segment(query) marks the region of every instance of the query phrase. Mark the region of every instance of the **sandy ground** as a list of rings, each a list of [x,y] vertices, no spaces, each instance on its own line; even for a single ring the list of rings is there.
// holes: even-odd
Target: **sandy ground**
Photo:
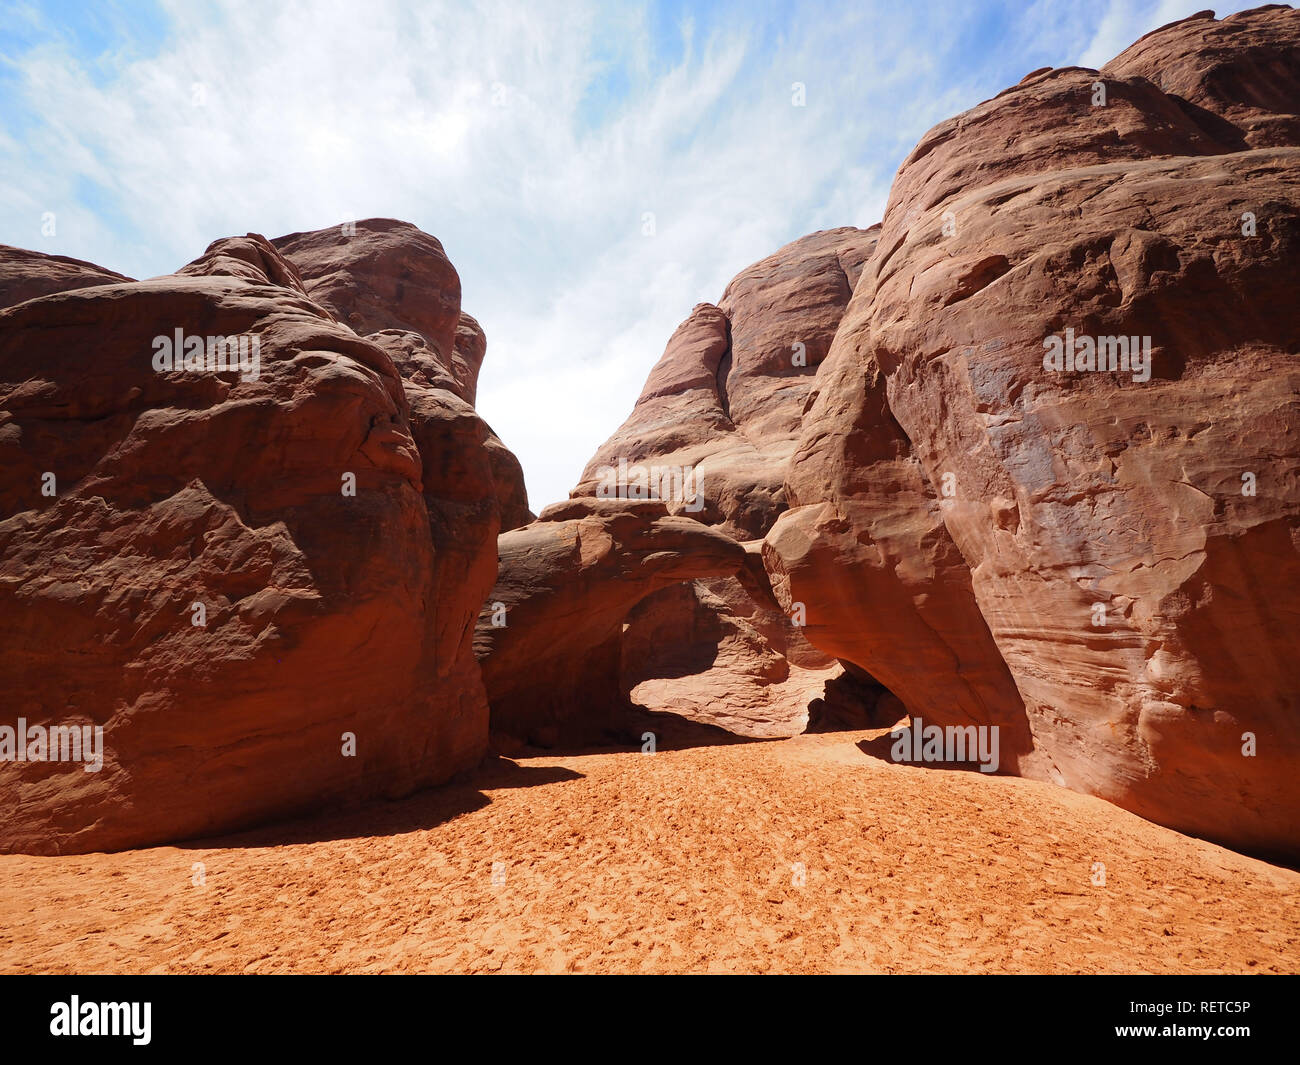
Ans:
[[[449,787],[408,800],[192,846],[53,858],[0,855],[0,971],[13,972],[1257,972],[1300,972],[1300,875],[1158,827],[1100,801],[1032,781],[891,765],[865,754],[857,742],[878,734],[861,732],[643,754],[638,751],[496,760],[469,785]],[[1105,886],[1092,883],[1097,862],[1105,864]]]

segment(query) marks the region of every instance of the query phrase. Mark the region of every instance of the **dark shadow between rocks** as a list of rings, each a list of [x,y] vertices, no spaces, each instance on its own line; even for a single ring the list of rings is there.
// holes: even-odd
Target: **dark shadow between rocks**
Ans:
[[[891,726],[882,722],[878,727],[890,729],[875,738],[858,741],[856,745],[864,754],[893,765],[905,765],[928,769],[973,772],[986,776],[1009,775],[1001,767],[1006,761],[1000,762],[999,769],[991,773],[983,773],[978,760],[955,761],[951,760],[925,760],[895,759],[893,751],[900,738],[906,743],[906,751],[911,752],[911,718],[904,718]],[[901,731],[907,734],[902,737],[897,734]],[[931,727],[922,725],[927,730]]]
[[[655,752],[773,741],[766,739],[738,736],[716,726],[694,721],[671,713],[656,711],[634,704],[618,712],[617,719],[601,728],[580,735],[560,736],[551,744],[525,743],[503,734],[493,734],[491,741],[492,747],[502,755],[512,759],[571,756],[614,753],[620,751],[643,751],[649,742],[648,734],[653,734]]]
[[[812,699],[808,705],[808,722],[804,733],[830,733],[891,726],[905,714],[901,702],[883,685],[865,671],[847,662],[842,662],[845,672],[824,682],[822,697]]]

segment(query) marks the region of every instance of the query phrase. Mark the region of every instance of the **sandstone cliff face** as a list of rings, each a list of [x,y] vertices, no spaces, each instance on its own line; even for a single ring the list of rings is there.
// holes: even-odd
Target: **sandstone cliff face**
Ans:
[[[784,507],[783,471],[797,438],[801,412],[815,373],[826,354],[862,266],[876,244],[877,231],[846,228],[812,234],[794,242],[739,274],[728,286],[718,306],[700,304],[674,334],[651,373],[630,417],[590,460],[572,496],[593,495],[599,490],[601,468],[618,468],[619,464],[693,467],[703,506],[689,513],[742,541],[760,539]],[[675,512],[687,512],[684,501],[668,501]]]
[[[810,706],[841,673],[840,666],[811,646],[774,599],[761,563],[760,541],[786,505],[782,479],[797,438],[803,406],[864,263],[875,246],[877,231],[842,228],[805,236],[742,272],[730,283],[718,305],[700,304],[677,330],[650,375],[631,416],[589,463],[573,495],[596,494],[610,471],[644,469],[694,470],[695,499],[667,498],[671,511],[690,515],[748,544],[748,578],[721,577],[663,591],[641,602],[629,617],[623,640],[622,687],[637,704],[760,738],[801,733],[808,726]]]
[[[1273,5],[1215,20],[1208,11],[1158,29],[1138,40],[1102,69],[1107,77],[1143,77],[1158,87],[1197,122],[1214,131],[1233,149],[1292,146],[1300,141],[1300,62],[1295,45],[1295,13],[1287,6]]]
[[[301,268],[260,236],[222,240],[174,276],[47,295],[0,311],[0,682],[9,696],[5,725],[103,727],[103,766],[95,773],[74,762],[8,762],[0,776],[0,849],[50,853],[122,848],[218,832],[335,802],[409,792],[476,764],[486,747],[488,706],[471,644],[473,620],[494,579],[500,496],[490,432],[458,392],[420,376],[420,361],[385,334],[362,338],[307,293]],[[155,339],[179,329],[186,335],[256,338],[259,355],[255,371],[154,370]],[[459,322],[458,283],[438,298],[437,321]],[[444,272],[424,275],[415,291],[428,292]],[[348,269],[345,249],[333,261]]]
[[[879,240],[820,373],[785,488],[791,505],[766,539],[765,553],[779,597],[807,603],[811,642],[872,672],[928,721],[1014,723],[1023,717],[1035,748],[1018,759],[1019,769],[1104,797],[1159,822],[1245,848],[1295,852],[1300,846],[1300,786],[1297,782],[1300,607],[1300,369],[1300,320],[1294,311],[1300,247],[1300,156],[1294,129],[1300,12],[1267,8],[1215,22],[1199,17],[1152,33],[1101,71],[1047,70],[928,133],[897,174]],[[1057,369],[1043,360],[1066,337],[1150,337],[1150,367]]]

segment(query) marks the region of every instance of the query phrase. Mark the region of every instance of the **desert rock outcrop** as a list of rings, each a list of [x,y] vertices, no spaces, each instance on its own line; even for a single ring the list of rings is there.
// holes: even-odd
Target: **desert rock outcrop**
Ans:
[[[84,261],[62,256],[48,255],[38,252],[0,244],[0,308],[12,305],[53,293],[107,284],[115,284],[132,279]]]
[[[375,218],[277,238],[273,245],[294,262],[304,291],[340,321],[384,347],[401,370],[408,388],[449,390],[472,409],[476,396],[478,373],[486,353],[487,339],[479,323],[460,308],[461,289],[459,277],[438,239],[403,221]],[[503,529],[513,529],[531,520],[521,466],[489,427],[486,441]]]
[[[560,742],[589,742],[618,727],[627,704],[620,686],[621,635],[629,610],[651,593],[698,578],[731,575],[745,564],[744,549],[730,537],[687,516],[671,516],[662,501],[578,498],[545,508],[535,523],[499,536],[499,576],[479,619],[475,641],[490,702],[492,731],[518,741],[550,746]]]
[[[44,295],[0,311],[0,680],[28,751],[39,728],[102,729],[102,766],[43,760],[6,762],[0,775],[0,848],[44,853],[123,848],[208,834],[335,803],[412,791],[475,765],[487,745],[487,702],[471,643],[473,620],[494,578],[500,495],[488,430],[459,392],[424,379],[399,345],[360,336],[305,290],[300,265],[257,235],[219,241],[176,275]],[[211,352],[214,338],[243,338],[242,360],[233,369],[156,367],[160,337],[171,342],[177,329]],[[403,310],[415,324],[460,320],[458,283],[434,299],[429,288],[414,289]],[[414,305],[427,298],[438,306],[425,322]]]
[[[747,543],[749,564],[738,576],[701,580],[662,591],[640,603],[629,617],[623,643],[622,685],[637,704],[756,737],[790,736],[808,727],[809,709],[843,673],[839,665],[805,641],[798,618],[789,617],[773,597],[760,557],[761,539],[785,507],[784,474],[797,439],[803,406],[866,259],[875,246],[877,231],[849,227],[816,233],[797,240],[736,275],[717,305],[699,304],[673,335],[626,422],[590,461],[573,495],[596,494],[613,474],[644,469],[673,512],[689,514]],[[637,492],[637,484],[615,485],[615,491]],[[685,480],[688,492],[673,490]]]
[[[1266,8],[1215,21],[1202,15],[1151,34],[1099,72],[1073,68],[1035,72],[1012,89],[929,132],[898,172],[879,239],[821,372],[786,486],[791,507],[768,536],[765,551],[779,595],[807,602],[811,642],[872,672],[927,721],[1025,718],[1035,748],[1019,769],[1106,798],[1163,824],[1260,852],[1300,851],[1300,786],[1297,782],[1300,609],[1300,325],[1293,298],[1300,281],[1300,157],[1294,130],[1300,11]]]

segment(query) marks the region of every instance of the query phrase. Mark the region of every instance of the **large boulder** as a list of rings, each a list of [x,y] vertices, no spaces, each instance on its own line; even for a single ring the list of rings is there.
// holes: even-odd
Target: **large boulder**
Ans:
[[[1019,769],[1111,800],[1158,822],[1247,849],[1294,853],[1299,850],[1300,666],[1292,650],[1300,635],[1300,366],[1300,321],[1294,311],[1300,249],[1300,155],[1293,128],[1300,11],[1264,8],[1216,22],[1201,16],[1150,35],[1100,72],[1073,68],[1035,72],[1014,88],[931,131],[899,169],[879,239],[822,370],[786,486],[791,506],[767,537],[765,553],[780,595],[807,603],[811,642],[872,672],[929,723],[1026,723],[1034,748],[1017,759]],[[1054,360],[1067,341],[1085,353],[1108,337],[1150,339],[1150,362],[1116,354],[1114,369]]]
[[[272,241],[281,254],[294,262],[311,297],[360,335],[391,329],[420,333],[434,353],[449,369],[461,318],[459,276],[439,240],[405,221],[374,218],[319,230],[289,234]]]
[[[177,275],[43,296],[0,311],[0,681],[9,696],[3,727],[83,726],[102,729],[102,766],[48,760],[7,763],[0,775],[0,849],[48,853],[123,848],[219,832],[335,803],[402,794],[440,781],[478,762],[487,741],[487,701],[471,646],[472,622],[495,577],[495,542],[500,523],[487,428],[455,391],[411,380],[401,352],[359,335],[304,292],[298,267],[261,236],[221,240]],[[234,370],[155,368],[156,337],[244,337],[246,362]]]

